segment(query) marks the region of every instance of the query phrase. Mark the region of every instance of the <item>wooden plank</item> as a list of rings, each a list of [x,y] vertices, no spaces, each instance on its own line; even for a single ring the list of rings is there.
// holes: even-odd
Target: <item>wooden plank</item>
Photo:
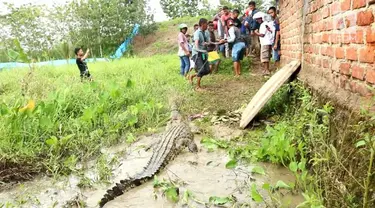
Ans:
[[[240,128],[244,129],[252,120],[264,106],[268,102],[272,96],[290,77],[300,66],[302,64],[298,61],[292,61],[274,74],[261,88],[252,99],[242,114],[240,124]]]

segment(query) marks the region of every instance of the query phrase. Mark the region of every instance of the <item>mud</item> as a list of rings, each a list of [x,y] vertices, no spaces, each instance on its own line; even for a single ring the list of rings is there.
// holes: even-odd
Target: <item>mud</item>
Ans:
[[[250,174],[251,166],[238,166],[233,170],[226,169],[225,165],[229,160],[225,151],[221,150],[210,152],[200,145],[201,136],[196,134],[195,139],[199,149],[198,154],[193,154],[187,151],[183,152],[164,169],[157,177],[166,180],[178,181],[180,196],[187,190],[193,193],[194,198],[188,201],[188,207],[211,207],[206,204],[211,196],[227,197],[232,195],[237,199],[236,206],[251,207],[267,207],[267,204],[273,204],[267,192],[261,189],[264,183],[274,184],[279,180],[286,182],[294,182],[294,177],[287,169],[268,164],[258,164],[264,167],[266,176]],[[54,183],[53,179],[44,177],[16,186],[9,190],[0,192],[0,204],[9,201],[17,207],[65,207],[71,207],[81,201],[86,203],[87,207],[95,207],[107,189],[114,185],[96,185],[91,189],[78,189],[79,177],[75,176],[69,176]],[[152,153],[152,149],[146,152],[145,148],[156,141],[158,137],[154,135],[144,137],[129,147],[121,145],[102,151],[111,157],[118,152],[125,152],[125,156],[121,158],[119,164],[113,168],[114,176],[112,180],[115,183],[134,175],[142,170]],[[120,208],[127,207],[137,208],[152,207],[158,208],[187,207],[182,200],[176,204],[167,200],[160,191],[155,191],[153,187],[153,181],[149,181],[106,204],[106,207]],[[212,127],[215,137],[229,139],[242,134],[237,130],[218,126]],[[257,186],[259,191],[266,201],[262,203],[256,203],[251,200],[250,193],[250,187],[254,182]],[[294,207],[304,200],[299,196],[287,195],[281,199],[290,207]],[[95,181],[98,175],[92,170],[85,175]],[[87,167],[93,167],[90,163]]]

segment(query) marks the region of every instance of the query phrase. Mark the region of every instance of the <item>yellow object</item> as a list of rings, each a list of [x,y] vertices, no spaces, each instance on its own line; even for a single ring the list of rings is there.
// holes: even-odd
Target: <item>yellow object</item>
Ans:
[[[35,101],[33,100],[29,100],[27,104],[27,105],[22,108],[19,109],[20,112],[23,112],[27,110],[33,111],[35,108]]]
[[[220,57],[217,51],[211,51],[213,52],[209,52],[208,55],[208,61],[210,62],[215,61],[220,59]]]

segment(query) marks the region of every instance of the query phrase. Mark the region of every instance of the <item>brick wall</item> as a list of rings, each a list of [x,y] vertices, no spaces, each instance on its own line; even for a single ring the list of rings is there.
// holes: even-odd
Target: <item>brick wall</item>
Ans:
[[[375,0],[279,0],[279,2],[282,42],[281,40],[282,65],[294,59],[299,59],[302,63],[302,67],[300,75],[302,79],[309,80],[310,84],[314,85],[314,82],[324,82],[323,86],[343,90],[347,92],[353,92],[365,97],[372,94],[369,87],[375,87],[375,25],[374,21],[375,11]]]

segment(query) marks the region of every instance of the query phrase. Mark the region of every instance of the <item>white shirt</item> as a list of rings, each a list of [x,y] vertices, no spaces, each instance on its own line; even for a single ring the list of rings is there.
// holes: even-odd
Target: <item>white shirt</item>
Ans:
[[[264,34],[264,37],[259,37],[261,46],[262,45],[272,45],[274,41],[275,33],[275,28],[273,22],[263,22],[260,27],[259,32],[260,34]],[[272,32],[268,31],[266,27],[267,26],[268,26]]]

